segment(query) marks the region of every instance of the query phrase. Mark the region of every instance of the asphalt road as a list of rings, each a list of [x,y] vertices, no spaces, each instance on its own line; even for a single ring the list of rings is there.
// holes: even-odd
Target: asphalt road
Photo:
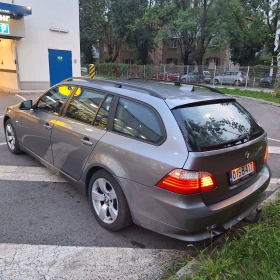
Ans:
[[[191,253],[192,249],[188,243],[169,238],[134,225],[117,233],[112,233],[104,229],[95,221],[87,199],[72,186],[67,183],[20,181],[0,180],[0,244],[18,244],[41,245],[70,246],[76,246],[100,248],[127,248],[156,249],[160,250],[169,249],[175,249],[178,253],[174,255],[181,258],[183,254]],[[238,98],[239,102],[252,114],[268,133],[269,141],[269,146],[280,147],[280,107],[262,102]],[[18,156],[12,155],[4,144],[5,140],[2,121],[6,106],[22,102],[22,97],[0,93],[0,166],[9,166],[42,167],[40,163],[25,154]],[[272,178],[280,178],[280,154],[270,154],[268,161],[272,171]],[[199,249],[208,245],[209,241],[194,244]],[[26,99],[35,99],[38,95],[33,94],[21,96]]]

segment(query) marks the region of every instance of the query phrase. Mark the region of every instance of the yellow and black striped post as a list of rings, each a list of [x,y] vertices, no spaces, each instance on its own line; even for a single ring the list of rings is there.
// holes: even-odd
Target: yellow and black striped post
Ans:
[[[94,64],[90,64],[89,67],[89,74],[90,78],[95,78],[96,75],[95,66]]]

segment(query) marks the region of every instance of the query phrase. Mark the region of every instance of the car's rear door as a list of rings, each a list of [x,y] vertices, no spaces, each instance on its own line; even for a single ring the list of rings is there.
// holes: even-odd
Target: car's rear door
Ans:
[[[77,180],[80,178],[85,164],[98,141],[99,141],[106,132],[109,112],[112,100],[112,96],[104,92],[94,89],[82,88],[78,88],[75,94],[64,111],[62,116],[58,119],[54,125],[51,139],[52,149],[54,160],[54,166],[66,174]]]
[[[69,96],[74,88],[75,87],[67,85],[67,86],[62,85],[53,88],[43,95],[37,102],[32,110],[25,111],[21,111],[22,120],[21,125],[19,131],[19,138],[22,143],[26,148],[34,153],[41,158],[52,164],[53,162],[50,139],[52,131],[53,126],[56,121],[59,117],[60,111]]]

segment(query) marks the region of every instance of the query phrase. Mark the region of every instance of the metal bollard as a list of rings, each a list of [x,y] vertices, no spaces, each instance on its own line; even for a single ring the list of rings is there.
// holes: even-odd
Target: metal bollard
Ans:
[[[90,78],[95,78],[96,75],[95,66],[94,64],[90,64],[89,67],[89,74]]]

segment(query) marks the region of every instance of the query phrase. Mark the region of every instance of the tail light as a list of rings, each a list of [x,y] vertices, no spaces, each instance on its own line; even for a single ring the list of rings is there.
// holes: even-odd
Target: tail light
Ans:
[[[166,176],[160,181],[157,184],[158,187],[180,194],[186,195],[199,193],[208,191],[216,188],[214,177],[210,174],[206,172],[201,172],[189,171],[181,169],[175,169]]]
[[[268,162],[267,161],[268,155],[268,146],[266,146],[266,149],[264,157],[264,163]]]

